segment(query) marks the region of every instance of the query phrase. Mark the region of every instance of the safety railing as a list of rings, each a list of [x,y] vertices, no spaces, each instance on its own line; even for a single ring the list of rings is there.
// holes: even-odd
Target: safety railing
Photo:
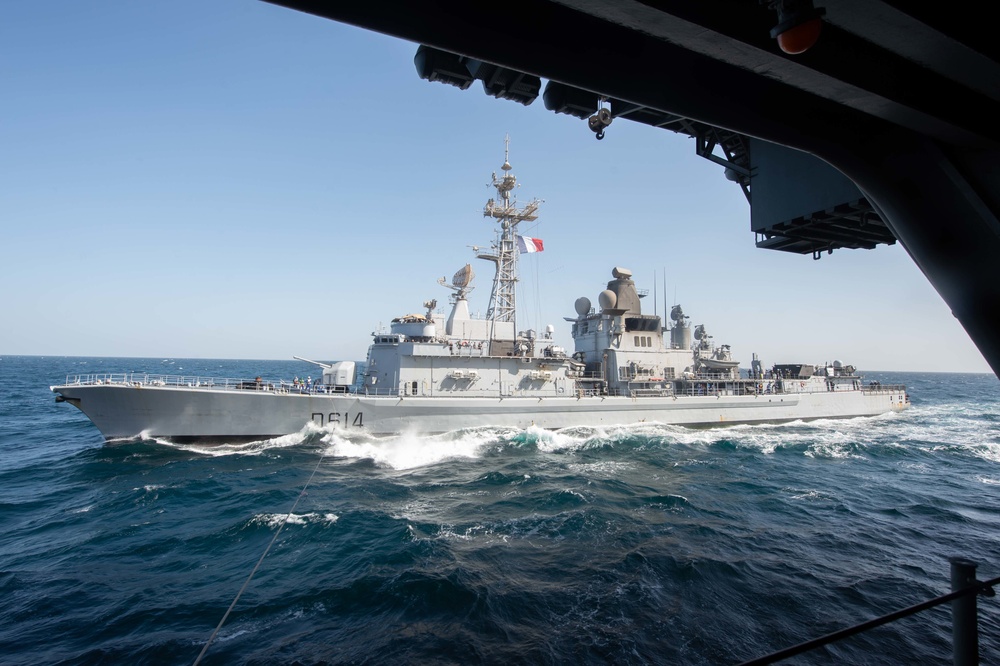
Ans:
[[[461,357],[483,357],[488,356],[488,345],[485,345],[481,342],[474,342],[462,341],[448,344],[451,355]]]
[[[99,373],[89,374],[67,375],[65,385],[82,386],[111,385],[137,387],[161,387],[229,391],[262,391],[286,393],[322,393],[333,392],[333,388],[321,384],[301,382],[297,383],[283,380],[266,380],[259,378],[248,379],[195,376],[166,375],[143,373]]]
[[[577,376],[582,379],[593,380],[604,380],[604,374],[600,372],[580,372]]]
[[[280,393],[321,394],[344,392],[343,388],[328,387],[320,383],[296,383],[285,380],[279,380],[150,374],[146,373],[95,373],[87,374],[67,375],[65,385],[108,385],[142,387],[163,387],[189,389],[228,391],[254,391]],[[630,397],[679,396],[715,396],[770,395],[776,388],[766,381],[731,380],[722,382],[689,380],[677,391],[670,385],[664,387],[642,386],[625,389],[610,388],[603,390],[581,386],[558,395],[562,397],[625,396]],[[394,397],[408,395],[397,388],[366,386],[350,390],[369,397]],[[879,385],[862,385],[862,392],[893,393],[905,394],[905,387],[901,385]],[[516,389],[502,394],[506,397],[539,397],[539,391],[521,391]],[[482,397],[490,391],[445,392],[450,397]],[[418,394],[430,395],[422,390]]]
[[[674,394],[670,388],[635,388],[630,390],[629,394],[633,397],[668,397]]]
[[[906,389],[905,385],[897,384],[882,384],[878,382],[870,382],[861,384],[861,390],[866,393],[903,393]]]
[[[167,375],[143,373],[100,373],[90,374],[67,375],[66,380],[66,385],[128,385],[213,388],[235,389],[240,388],[261,388],[272,385],[262,380],[193,376]]]
[[[984,581],[976,580],[977,563],[965,558],[951,558],[951,586],[952,592],[935,598],[833,633],[751,660],[743,662],[739,666],[761,666],[778,662],[817,648],[833,643],[949,602],[952,606],[952,626],[953,666],[974,666],[979,664],[978,611],[977,596],[994,597],[993,586],[1000,584],[1000,577]]]
[[[722,396],[771,395],[778,392],[772,381],[763,380],[759,381],[749,380],[721,382],[701,382],[697,380],[689,380],[683,384],[681,388],[675,391],[676,395],[693,396]]]
[[[391,397],[403,395],[407,395],[397,388],[377,387],[373,387],[365,385],[357,391],[358,394],[362,394],[367,397]]]

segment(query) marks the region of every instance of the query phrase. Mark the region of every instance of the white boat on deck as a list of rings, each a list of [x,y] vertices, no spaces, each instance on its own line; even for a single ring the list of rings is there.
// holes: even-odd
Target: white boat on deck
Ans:
[[[71,403],[86,414],[106,438],[154,437],[171,439],[236,441],[267,438],[298,432],[309,422],[378,434],[409,432],[434,433],[479,426],[540,427],[601,426],[651,422],[696,426],[865,416],[906,409],[910,403],[904,386],[865,383],[852,367],[837,362],[827,365],[778,365],[766,371],[755,356],[747,376],[742,376],[727,344],[715,349],[703,326],[696,328],[696,343],[681,306],[674,306],[669,325],[659,315],[644,313],[631,271],[617,266],[594,308],[588,298],[576,299],[574,317],[568,317],[575,349],[569,353],[555,341],[552,325],[540,334],[516,327],[515,288],[519,250],[542,245],[517,234],[518,224],[536,219],[537,200],[519,208],[511,194],[517,182],[505,157],[501,175],[492,177],[497,196],[486,204],[483,214],[496,220],[498,230],[490,251],[476,254],[495,268],[486,318],[472,318],[467,299],[475,276],[470,264],[457,271],[451,282],[438,281],[452,292],[448,315],[438,311],[436,299],[424,303],[425,312],[393,318],[389,331],[375,332],[362,373],[352,361],[323,365],[322,381],[306,384],[269,379],[231,379],[167,376],[134,373],[77,375],[52,388],[58,400]]]

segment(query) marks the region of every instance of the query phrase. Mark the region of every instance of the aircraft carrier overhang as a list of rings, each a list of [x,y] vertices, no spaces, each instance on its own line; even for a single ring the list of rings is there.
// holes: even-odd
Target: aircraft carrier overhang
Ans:
[[[581,119],[581,135],[602,137],[614,131],[613,123],[629,120],[693,136],[697,153],[719,164],[751,203],[751,225],[758,247],[821,256],[833,250],[867,248],[899,241],[951,308],[996,373],[1000,371],[1000,332],[993,321],[1000,310],[1000,168],[1000,47],[985,16],[976,19],[975,8],[884,0],[740,0],[664,1],[520,0],[502,6],[511,20],[497,21],[497,5],[452,0],[418,3],[402,0],[362,3],[333,0],[269,0],[277,4],[416,42],[418,73],[425,78],[469,89],[477,80],[488,95],[528,105],[541,96],[548,108]]]

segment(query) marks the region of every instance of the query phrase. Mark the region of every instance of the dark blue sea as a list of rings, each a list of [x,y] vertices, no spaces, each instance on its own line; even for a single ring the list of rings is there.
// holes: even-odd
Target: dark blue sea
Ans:
[[[204,664],[735,664],[948,592],[950,555],[978,560],[981,580],[1000,575],[1000,382],[992,375],[867,372],[866,380],[908,384],[913,408],[902,414],[848,420],[697,430],[655,425],[553,432],[486,427],[438,436],[377,439],[313,427],[277,440],[211,447],[136,440],[107,443],[83,415],[47,390],[70,373],[118,371],[288,379],[314,369],[298,362],[209,360],[2,357],[0,375],[0,662],[12,664],[193,664],[280,526],[285,526],[205,655]],[[795,664],[950,664],[950,611],[944,606],[794,659]],[[982,663],[1000,663],[1000,601],[999,597],[979,600]]]

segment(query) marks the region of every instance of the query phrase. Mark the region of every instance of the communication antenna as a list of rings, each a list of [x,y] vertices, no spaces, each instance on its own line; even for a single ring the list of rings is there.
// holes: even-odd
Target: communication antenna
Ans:
[[[491,184],[496,190],[496,199],[490,198],[484,209],[484,217],[491,217],[497,220],[499,224],[496,241],[492,245],[493,253],[477,254],[478,258],[495,262],[496,270],[486,319],[492,322],[515,322],[516,313],[515,288],[518,280],[517,273],[518,250],[517,245],[517,225],[522,222],[537,220],[536,212],[541,202],[536,198],[522,208],[517,207],[516,199],[512,198],[511,192],[517,185],[516,177],[511,173],[512,168],[509,162],[509,135],[505,136],[505,160],[501,168],[503,175],[499,178],[494,171]]]
[[[653,281],[654,285],[654,301],[653,299],[654,307],[654,316],[658,316],[658,312],[657,308],[658,306],[657,293],[657,287],[655,277],[655,268],[654,271]]]
[[[667,293],[665,273],[665,266],[662,273],[663,289],[663,294],[664,304],[663,302],[665,316],[666,318],[667,308]]]

